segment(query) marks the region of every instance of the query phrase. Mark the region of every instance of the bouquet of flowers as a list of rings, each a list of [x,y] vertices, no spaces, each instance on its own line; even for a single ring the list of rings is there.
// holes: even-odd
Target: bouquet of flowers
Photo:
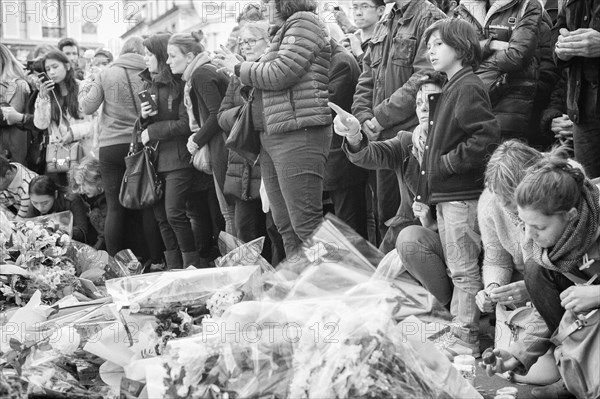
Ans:
[[[331,324],[335,326],[335,334],[322,339],[316,339],[312,336],[302,338],[295,349],[293,359],[294,373],[290,388],[289,396],[296,398],[366,398],[370,397],[383,398],[424,397],[432,398],[447,397],[441,389],[428,376],[426,369],[409,345],[403,344],[401,340],[394,340],[390,332],[393,325],[390,317],[381,313],[373,318],[369,317],[379,312],[369,305],[358,309],[354,306],[348,308],[343,302],[332,309],[323,309],[306,323],[311,326]]]
[[[3,262],[15,265],[21,268],[25,272],[13,274],[13,268],[9,268],[3,279],[0,283],[0,290],[5,297],[14,297],[16,303],[20,305],[27,301],[36,290],[41,291],[43,300],[47,303],[52,303],[66,295],[73,293],[78,286],[75,263],[66,255],[71,243],[71,239],[66,229],[72,222],[72,216],[69,212],[40,217],[24,221],[11,221],[11,227],[12,233],[9,238],[4,231],[0,234],[0,245]]]
[[[172,272],[156,273],[113,279],[106,282],[107,290],[119,308],[127,309],[132,313],[139,313],[156,315],[186,309],[193,309],[198,313],[208,314],[207,302],[217,293],[228,290],[244,292],[242,296],[248,299],[260,296],[260,268],[253,266],[239,266],[235,267],[208,269],[192,269]]]

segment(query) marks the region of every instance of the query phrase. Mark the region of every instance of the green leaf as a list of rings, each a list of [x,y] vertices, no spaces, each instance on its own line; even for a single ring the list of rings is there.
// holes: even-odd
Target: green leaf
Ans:
[[[16,351],[20,351],[21,349],[21,344],[17,339],[13,338],[11,338],[9,342],[10,348]]]

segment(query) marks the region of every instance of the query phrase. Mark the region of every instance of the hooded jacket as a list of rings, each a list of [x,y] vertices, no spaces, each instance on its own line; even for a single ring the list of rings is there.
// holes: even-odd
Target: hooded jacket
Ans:
[[[83,111],[86,115],[90,115],[97,111],[102,104],[102,111],[99,117],[99,147],[130,143],[134,124],[140,111],[140,102],[137,94],[143,90],[144,84],[139,74],[146,68],[143,57],[139,54],[130,53],[119,56],[114,62],[101,72],[95,81],[84,81],[80,90],[79,101]],[[127,75],[131,83],[131,91],[130,93]],[[133,98],[130,96],[133,91]]]

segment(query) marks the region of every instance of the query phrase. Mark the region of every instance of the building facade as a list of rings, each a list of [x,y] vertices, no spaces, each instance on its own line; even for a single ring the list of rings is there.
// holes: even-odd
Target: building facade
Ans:
[[[40,44],[56,45],[61,38],[70,37],[78,41],[81,50],[103,48],[107,48],[114,53],[120,49],[120,34],[125,31],[126,25],[123,17],[124,11],[121,2],[103,0],[99,1],[85,0],[1,0],[0,5],[0,41],[9,47],[19,59],[25,60],[30,51]]]
[[[140,36],[150,35],[159,32],[186,33],[201,29],[205,34],[207,49],[213,51],[219,48],[219,44],[225,44],[232,30],[237,24],[236,20],[238,16],[249,3],[256,3],[260,1],[235,1],[231,0],[221,1],[166,0],[146,0],[144,1],[124,1],[124,8],[132,11],[127,17],[129,21],[128,30],[121,36],[122,40],[135,35]]]

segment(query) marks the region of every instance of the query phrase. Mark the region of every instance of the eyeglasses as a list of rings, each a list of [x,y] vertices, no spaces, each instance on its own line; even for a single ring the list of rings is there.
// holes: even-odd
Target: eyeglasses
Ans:
[[[377,8],[377,6],[371,5],[364,3],[359,6],[353,6],[352,9],[353,12],[357,12],[359,10],[363,12],[368,11],[366,10]]]
[[[240,46],[241,47],[245,45],[247,45],[251,47],[254,47],[259,41],[264,40],[266,40],[263,38],[259,38],[261,39],[255,39],[239,40],[238,43]]]

